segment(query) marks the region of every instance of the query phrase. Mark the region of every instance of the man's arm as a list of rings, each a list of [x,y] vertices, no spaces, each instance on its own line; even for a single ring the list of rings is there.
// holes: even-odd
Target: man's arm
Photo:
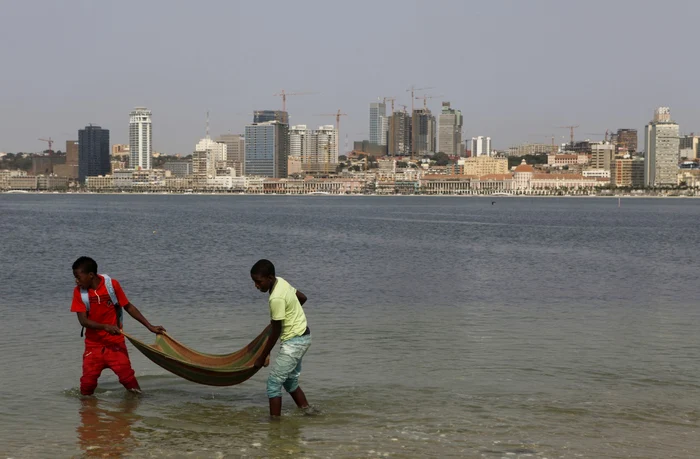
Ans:
[[[307,300],[307,298],[301,291],[297,290],[296,292],[296,296],[302,306],[304,305]]]
[[[258,358],[254,364],[255,368],[261,368],[265,366],[265,362],[271,351],[275,345],[281,334],[282,326],[282,320],[271,320],[272,329],[271,334],[261,356]]]
[[[162,326],[153,326],[142,314],[134,305],[129,302],[122,308],[127,312],[136,320],[142,324],[150,331],[154,333],[158,334],[162,333],[166,331]]]
[[[86,312],[77,312],[77,316],[80,323],[84,328],[88,328],[98,330],[103,330],[113,335],[117,335],[121,334],[120,329],[115,325],[104,324],[88,319]]]

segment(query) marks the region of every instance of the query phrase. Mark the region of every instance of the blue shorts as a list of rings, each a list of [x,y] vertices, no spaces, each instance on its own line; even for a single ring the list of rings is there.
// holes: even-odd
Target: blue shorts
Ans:
[[[282,397],[282,386],[289,393],[296,391],[298,387],[298,381],[302,368],[302,358],[308,350],[311,344],[311,334],[301,336],[297,336],[281,343],[280,351],[273,365],[267,381],[267,392],[268,398]]]

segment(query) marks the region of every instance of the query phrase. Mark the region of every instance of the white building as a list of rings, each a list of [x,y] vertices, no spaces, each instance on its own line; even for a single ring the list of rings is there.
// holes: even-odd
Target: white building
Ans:
[[[645,169],[644,180],[645,186],[671,186],[677,184],[679,156],[679,126],[671,120],[669,107],[658,107],[655,112],[654,119],[645,128]]]
[[[205,137],[196,144],[193,156],[193,174],[202,177],[211,177],[215,176],[217,167],[226,167],[227,151],[227,144],[215,141],[209,137]]]
[[[388,118],[386,116],[386,104],[382,102],[370,103],[369,130],[369,139],[370,143],[378,145],[387,145]]]
[[[471,157],[484,156],[489,156],[491,153],[491,137],[477,136],[479,137],[473,137],[471,141]]]
[[[334,126],[330,125],[319,126],[317,130],[308,129],[307,125],[295,125],[290,128],[289,133],[290,156],[299,157],[302,164],[310,164],[329,163],[336,164],[338,161],[338,138],[337,131]]]
[[[222,142],[218,142],[208,137],[202,139],[197,143],[195,147],[195,151],[200,152],[211,152],[214,161],[223,162],[227,161],[227,147],[226,143]]]
[[[130,168],[138,170],[143,169],[148,170],[152,168],[152,123],[151,118],[152,112],[144,107],[136,107],[130,114],[129,137]]]

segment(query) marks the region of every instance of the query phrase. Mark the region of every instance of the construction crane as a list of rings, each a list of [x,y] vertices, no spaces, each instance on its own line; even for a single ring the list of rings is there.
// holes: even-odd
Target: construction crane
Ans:
[[[53,151],[52,146],[54,141],[53,141],[51,137],[50,137],[47,139],[40,138],[37,140],[43,141],[48,143],[48,149],[49,155],[53,155]]]
[[[383,102],[385,105],[387,101],[391,101],[391,113],[395,112],[394,111],[394,104],[396,100],[396,98],[394,97],[385,97],[383,98]]]
[[[403,107],[403,111],[405,115],[407,112],[407,105],[401,104],[396,104],[400,107]]]
[[[317,93],[311,92],[299,92],[287,93],[284,89],[279,93],[273,95],[276,96],[281,96],[282,100],[282,110],[286,112],[286,100],[287,96],[311,95]]]
[[[570,136],[571,146],[575,145],[574,144],[574,129],[575,129],[581,126],[578,125],[572,125],[568,126],[560,126],[557,128],[564,129],[570,129]]]
[[[415,91],[421,91],[423,90],[434,89],[434,87],[415,88],[415,85],[411,85],[406,91],[411,93],[411,100],[412,104],[411,109],[412,107],[411,113],[413,113],[414,107],[414,103]]]
[[[336,128],[338,132],[339,135],[340,131],[340,120],[341,116],[348,116],[347,114],[343,113],[342,114],[340,109],[336,112],[338,113],[330,114],[319,114],[315,116],[334,116],[336,119]]]
[[[334,116],[336,119],[336,138],[339,139],[340,133],[340,120],[341,116],[348,116],[347,114],[343,113],[342,114],[340,109],[334,114],[320,114],[315,116]]]
[[[437,98],[439,97],[443,97],[442,95],[434,96],[424,95],[422,96],[416,96],[415,99],[422,99],[424,102],[424,109],[427,110],[427,99]]]
[[[608,139],[610,130],[608,128],[605,132],[605,134],[599,133],[584,133],[585,135],[604,136],[605,143],[606,142],[608,142]]]

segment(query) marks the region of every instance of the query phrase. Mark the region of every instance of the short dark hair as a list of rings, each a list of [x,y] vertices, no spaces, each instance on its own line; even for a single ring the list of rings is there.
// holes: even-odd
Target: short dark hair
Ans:
[[[275,268],[272,262],[266,259],[261,259],[255,263],[251,269],[251,275],[271,276],[275,276]]]
[[[97,274],[98,266],[95,260],[89,257],[85,256],[81,256],[73,263],[72,268],[74,270],[79,270],[87,274],[92,273]]]

